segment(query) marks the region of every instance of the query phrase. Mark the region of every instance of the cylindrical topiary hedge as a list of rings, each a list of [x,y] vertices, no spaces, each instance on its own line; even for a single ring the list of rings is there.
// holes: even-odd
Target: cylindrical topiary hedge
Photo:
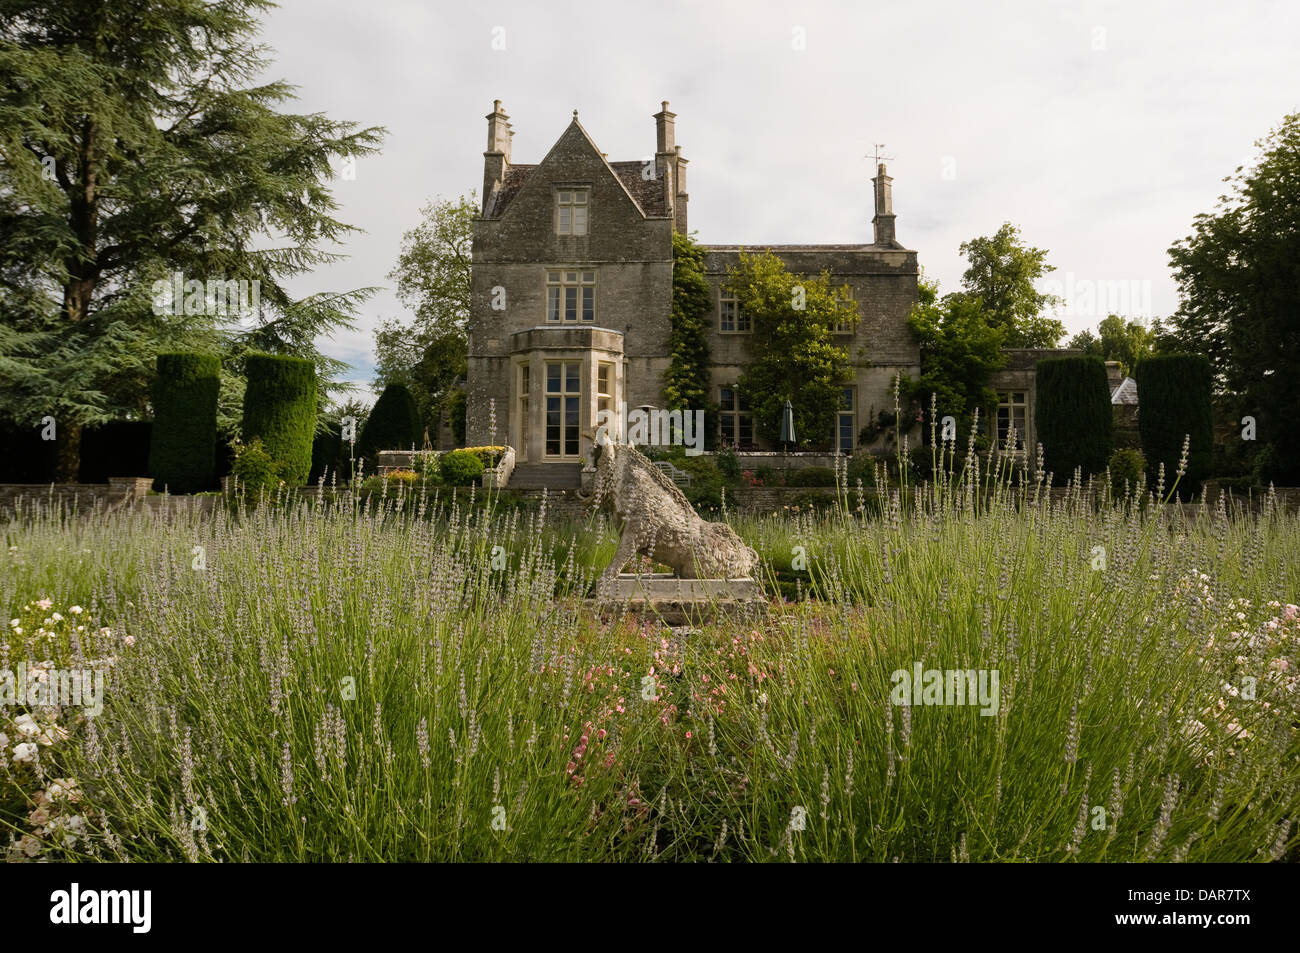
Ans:
[[[165,489],[172,493],[188,493],[212,489],[216,480],[216,457],[217,413],[221,366],[220,359],[215,355],[186,352],[159,353],[156,360],[157,375],[153,387],[154,418],[149,451],[149,472],[154,478],[154,489]]]
[[[1112,448],[1112,406],[1104,362],[1096,356],[1049,358],[1036,364],[1036,395],[1034,411],[1037,439],[1044,447],[1044,467],[1052,473],[1056,482],[1064,483],[1072,477],[1076,468],[1082,468],[1083,476],[1104,473]]]
[[[393,383],[386,386],[373,407],[358,437],[356,449],[357,456],[366,458],[366,472],[374,472],[379,451],[396,450],[410,450],[413,444],[418,445],[423,441],[417,406],[413,396],[404,384]]]
[[[260,438],[262,445],[279,470],[279,476],[290,486],[303,486],[306,482],[311,468],[313,440],[317,416],[317,384],[315,366],[310,360],[290,356],[253,354],[246,357],[245,368],[247,382],[243,408],[242,433],[245,442]]]
[[[1189,497],[1199,491],[1201,482],[1210,475],[1213,453],[1212,372],[1210,362],[1204,355],[1182,354],[1163,354],[1146,357],[1136,365],[1135,375],[1138,391],[1138,424],[1143,452],[1147,463],[1149,484],[1155,485],[1160,463],[1164,464],[1167,488],[1173,484],[1180,460],[1185,436],[1190,437],[1187,471],[1179,482],[1180,496]]]

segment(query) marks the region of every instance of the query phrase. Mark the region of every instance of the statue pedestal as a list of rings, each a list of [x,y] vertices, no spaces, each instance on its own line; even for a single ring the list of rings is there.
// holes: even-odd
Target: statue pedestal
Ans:
[[[724,616],[755,617],[765,613],[766,604],[761,587],[754,578],[718,579],[683,579],[667,573],[649,574],[623,574],[613,580],[597,583],[596,598],[591,601],[603,615],[620,610],[661,617],[665,624],[672,626],[702,624]]]

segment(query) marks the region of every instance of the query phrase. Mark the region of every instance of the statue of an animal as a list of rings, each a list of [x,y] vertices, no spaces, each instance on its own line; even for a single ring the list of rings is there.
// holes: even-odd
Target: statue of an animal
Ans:
[[[759,558],[726,523],[705,521],[695,511],[681,490],[632,445],[614,443],[603,433],[598,436],[591,450],[595,473],[591,494],[581,495],[591,508],[600,508],[612,513],[621,536],[617,550],[605,576],[618,575],[634,555],[642,554],[670,567],[681,578],[734,579],[752,577],[758,568]]]

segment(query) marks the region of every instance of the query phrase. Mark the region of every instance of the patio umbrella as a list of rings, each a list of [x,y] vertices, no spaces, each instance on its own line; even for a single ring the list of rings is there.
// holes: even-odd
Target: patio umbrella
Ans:
[[[780,441],[786,445],[796,442],[794,424],[793,408],[790,400],[786,398],[783,408],[780,429]]]

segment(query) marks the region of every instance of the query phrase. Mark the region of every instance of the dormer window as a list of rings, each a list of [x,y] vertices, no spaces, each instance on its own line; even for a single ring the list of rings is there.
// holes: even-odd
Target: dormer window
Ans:
[[[586,235],[588,223],[588,189],[566,189],[556,191],[556,231],[558,235]]]

